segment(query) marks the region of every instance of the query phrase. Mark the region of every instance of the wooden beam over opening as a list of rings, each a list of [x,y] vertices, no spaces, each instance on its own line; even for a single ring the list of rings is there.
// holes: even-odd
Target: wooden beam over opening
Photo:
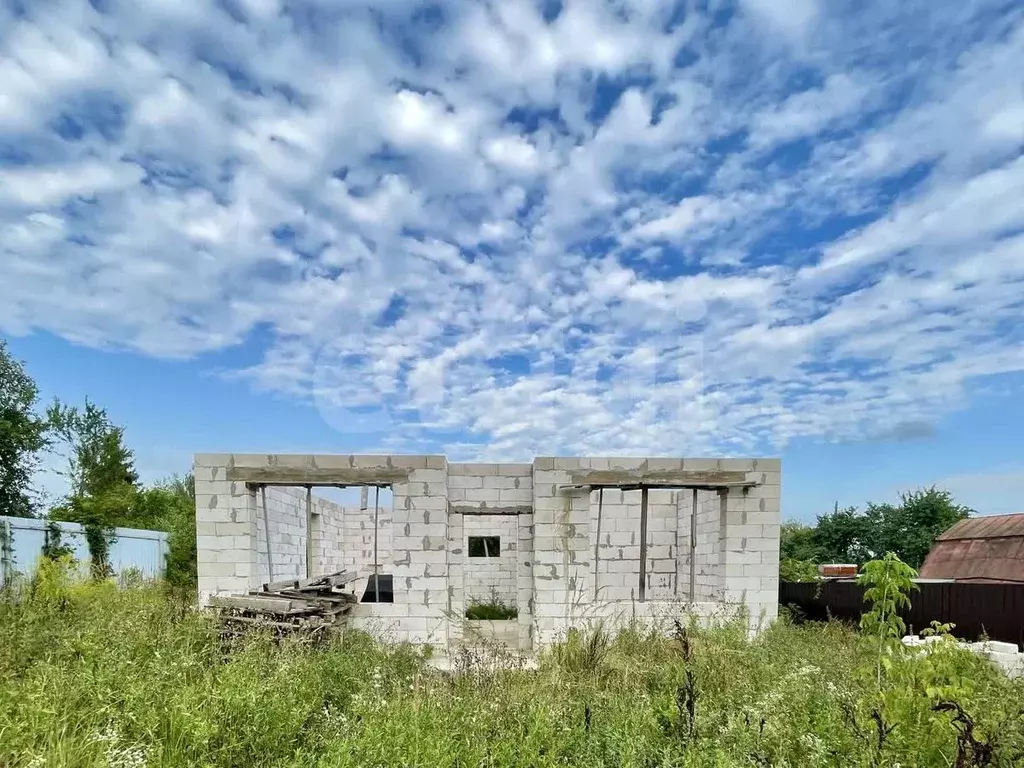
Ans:
[[[579,486],[625,488],[689,488],[696,487],[707,488],[752,486],[760,484],[761,473],[753,472],[726,470],[595,470],[584,469],[570,472],[570,484]]]
[[[495,507],[470,506],[466,505],[455,505],[449,504],[449,514],[460,514],[470,516],[511,516],[528,515],[533,514],[533,507],[529,505],[519,505]]]
[[[653,490],[696,490],[717,491],[728,490],[732,488],[742,489],[745,493],[749,488],[759,486],[759,482],[747,481],[742,483],[711,485],[699,485],[687,484],[683,485],[654,483],[630,484],[597,483],[593,484],[574,484],[558,486],[557,490],[561,492],[584,491],[590,491],[602,489],[613,489],[627,491],[648,489]]]

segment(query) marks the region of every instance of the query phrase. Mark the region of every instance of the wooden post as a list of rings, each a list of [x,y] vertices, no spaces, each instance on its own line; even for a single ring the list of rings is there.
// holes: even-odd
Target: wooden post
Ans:
[[[696,569],[695,560],[697,527],[696,520],[698,493],[697,488],[693,489],[690,525],[690,568],[689,603],[695,602],[695,585]]]
[[[269,523],[266,495],[266,485],[260,485],[263,513],[265,540],[265,545],[267,558],[268,572],[268,581],[273,581],[273,575],[270,538]]]
[[[681,555],[679,543],[680,539],[680,524],[678,518],[678,508],[681,495],[673,492],[672,497],[675,503],[676,517],[676,523],[674,529],[674,544],[671,550],[674,554],[675,568],[673,582],[673,594],[674,598],[678,598],[679,590],[679,581],[680,573],[679,562]]]
[[[305,567],[306,578],[310,578],[314,576],[314,545],[312,531],[313,520],[312,505],[312,486],[306,486],[306,569]]]
[[[13,541],[11,527],[9,520],[4,519],[0,524],[0,585],[9,583],[13,577],[14,570],[13,555]]]
[[[378,530],[379,508],[379,492],[380,488],[378,485],[375,489],[374,531],[373,546],[374,580],[375,596],[375,602],[379,604],[379,574],[378,551]]]
[[[594,600],[598,600],[598,592],[599,588],[598,581],[600,555],[599,555],[603,505],[603,486],[598,491],[599,503],[597,519],[594,560]]]
[[[640,544],[640,554],[639,587],[638,598],[640,602],[645,602],[646,580],[647,550],[648,499],[649,491],[648,487],[642,487],[641,492]]]

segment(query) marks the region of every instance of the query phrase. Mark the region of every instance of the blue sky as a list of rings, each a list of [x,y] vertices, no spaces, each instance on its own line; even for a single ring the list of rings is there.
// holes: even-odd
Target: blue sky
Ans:
[[[784,515],[806,519],[831,506],[892,498],[898,490],[939,482],[984,513],[1021,511],[1024,337],[1024,10],[1014,2],[831,3],[787,0],[676,4],[656,2],[328,3],[311,0],[0,2],[0,331],[42,386],[44,396],[80,401],[88,394],[125,426],[147,479],[186,470],[193,451],[439,451],[453,457],[527,459],[536,454],[781,455],[785,462]]]

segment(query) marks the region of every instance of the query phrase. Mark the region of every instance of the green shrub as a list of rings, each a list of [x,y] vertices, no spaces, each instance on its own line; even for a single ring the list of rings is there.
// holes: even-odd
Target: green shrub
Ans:
[[[819,581],[818,568],[815,562],[808,560],[801,560],[793,558],[782,558],[780,562],[780,580],[787,582],[803,583]]]
[[[516,619],[518,616],[518,609],[513,606],[510,607],[499,601],[492,601],[485,603],[472,603],[466,608],[465,617],[470,620],[482,620],[495,621]]]

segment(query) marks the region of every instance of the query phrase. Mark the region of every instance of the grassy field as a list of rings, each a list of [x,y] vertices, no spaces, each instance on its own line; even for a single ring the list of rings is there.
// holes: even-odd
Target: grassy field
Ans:
[[[108,584],[69,585],[47,568],[30,599],[0,604],[0,766],[565,766],[948,766],[961,765],[1021,765],[1024,686],[1007,681],[980,659],[942,643],[923,659],[886,654],[880,686],[878,645],[837,624],[797,626],[782,622],[751,644],[739,628],[686,632],[669,640],[630,630],[612,639],[598,631],[577,635],[544,656],[538,671],[509,669],[491,674],[435,672],[413,648],[382,647],[355,632],[328,648],[311,649],[255,637],[225,657],[210,618],[153,586],[119,590]],[[963,708],[963,718],[952,708],[935,710],[945,700]],[[962,735],[972,722],[972,741]]]

